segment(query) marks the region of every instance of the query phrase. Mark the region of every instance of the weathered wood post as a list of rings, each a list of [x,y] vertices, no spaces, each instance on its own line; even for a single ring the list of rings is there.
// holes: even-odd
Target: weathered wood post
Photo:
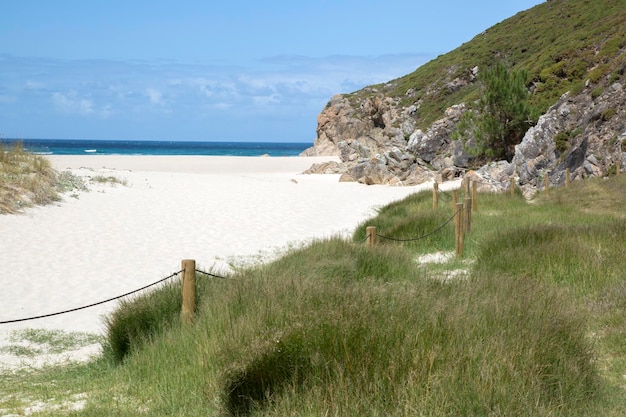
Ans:
[[[181,319],[184,324],[193,324],[196,307],[196,264],[195,260],[186,259],[182,261],[181,268],[183,272],[182,281],[182,302]]]
[[[456,203],[456,209],[457,207],[455,222],[455,253],[457,257],[462,257],[463,253],[463,211],[464,211],[463,207],[463,203]]]
[[[468,176],[466,176],[463,183],[464,189],[464,194],[466,197],[469,196],[470,192],[470,188],[471,178]]]
[[[570,169],[568,168],[566,168],[565,177],[565,186],[568,187],[569,187],[570,183]]]
[[[510,179],[510,195],[513,196],[514,196],[515,192],[515,179],[516,178],[512,177]]]
[[[619,176],[621,169],[621,152],[616,162],[616,175]]]
[[[437,209],[438,207],[438,183],[435,181],[433,185],[433,209]]]
[[[465,200],[464,209],[464,214],[463,218],[464,222],[464,233],[469,233],[471,230],[471,211],[472,201],[470,197],[466,196]]]
[[[544,186],[546,195],[549,195],[549,181],[550,183],[549,175],[547,172],[544,178]]]
[[[377,243],[377,236],[376,227],[374,226],[369,226],[367,227],[366,228],[366,247],[369,249],[373,248]]]
[[[477,203],[477,182],[475,181],[473,182],[472,183],[472,211],[476,212],[478,208]]]
[[[457,210],[458,192],[458,190],[453,190],[452,193],[452,213],[454,214]]]

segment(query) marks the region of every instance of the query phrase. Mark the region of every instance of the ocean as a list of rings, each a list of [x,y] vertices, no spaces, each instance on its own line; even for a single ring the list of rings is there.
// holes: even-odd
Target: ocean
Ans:
[[[37,139],[26,139],[22,140],[10,139],[1,139],[1,144],[10,146],[15,143],[21,143],[25,150],[35,153],[45,155],[202,155],[225,156],[260,156],[264,155],[277,156],[297,156],[303,151],[313,145],[313,143],[243,142],[208,142],[182,141],[96,140]]]

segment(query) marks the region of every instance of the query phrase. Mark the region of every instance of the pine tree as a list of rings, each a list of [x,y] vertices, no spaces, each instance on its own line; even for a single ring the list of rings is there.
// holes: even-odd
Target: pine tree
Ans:
[[[479,81],[482,85],[482,95],[479,101],[476,113],[467,112],[459,127],[458,136],[467,137],[468,129],[475,139],[475,148],[473,153],[477,156],[485,156],[489,158],[504,158],[510,162],[514,154],[514,146],[519,143],[530,126],[530,118],[531,110],[528,100],[529,93],[525,85],[527,77],[527,71],[523,69],[516,71],[509,71],[503,63],[497,62],[493,67],[487,70],[479,76]]]

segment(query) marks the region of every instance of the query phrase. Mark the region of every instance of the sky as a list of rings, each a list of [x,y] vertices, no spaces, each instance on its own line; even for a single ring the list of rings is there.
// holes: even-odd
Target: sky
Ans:
[[[539,0],[461,0],[433,1],[399,0],[275,0],[271,1],[129,0],[5,0],[0,15],[0,138],[17,138],[293,142],[314,142],[318,115],[334,94],[354,92],[368,85],[389,81],[407,74],[441,54],[449,52],[500,21],[543,2]]]

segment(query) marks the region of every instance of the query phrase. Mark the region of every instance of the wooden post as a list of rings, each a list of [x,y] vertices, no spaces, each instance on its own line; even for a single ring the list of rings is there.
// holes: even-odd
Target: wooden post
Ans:
[[[510,179],[510,195],[513,196],[514,196],[515,192],[515,179],[516,178],[512,177]]]
[[[471,209],[472,201],[471,199],[468,195],[465,199],[464,212],[463,221],[464,219],[464,233],[469,233],[471,230]]]
[[[549,181],[550,181],[548,173],[547,172],[544,178],[544,186],[546,195],[549,195]]]
[[[476,212],[478,208],[477,205],[477,182],[475,181],[473,182],[472,183],[472,211]]]
[[[456,206],[457,209],[455,221],[455,253],[457,257],[462,257],[463,253],[463,203],[457,203]]]
[[[437,209],[438,207],[438,183],[436,182],[434,182],[433,187],[433,209]]]
[[[621,169],[621,152],[616,162],[616,175],[619,176]]]
[[[470,192],[470,186],[471,178],[466,176],[464,180],[464,194],[466,197],[469,196]]]
[[[565,186],[568,187],[569,187],[570,183],[570,172],[569,168],[566,168],[565,177]]]
[[[182,304],[181,319],[184,324],[193,324],[196,306],[196,273],[195,260],[186,259],[182,261],[182,266],[181,268],[183,272],[182,281]]]
[[[369,226],[367,227],[366,228],[366,247],[369,249],[373,248],[377,243],[377,236],[376,227],[374,226]]]
[[[452,193],[452,209],[453,215],[457,210],[458,192],[458,190],[453,190]]]

